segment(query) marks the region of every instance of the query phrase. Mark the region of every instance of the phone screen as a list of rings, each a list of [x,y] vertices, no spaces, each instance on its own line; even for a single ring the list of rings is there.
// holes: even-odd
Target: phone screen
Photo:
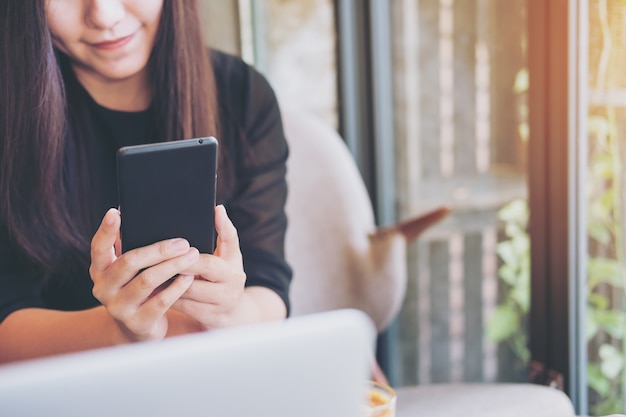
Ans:
[[[214,137],[208,137],[120,148],[117,154],[118,193],[121,216],[121,246],[122,252],[149,245],[162,240],[174,238],[185,238],[202,253],[213,253],[215,237],[214,212],[216,189],[218,142]]]

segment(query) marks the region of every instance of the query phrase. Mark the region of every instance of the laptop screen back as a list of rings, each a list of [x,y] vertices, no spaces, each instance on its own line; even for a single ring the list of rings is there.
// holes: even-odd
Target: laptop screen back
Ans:
[[[372,326],[361,312],[346,310],[290,319],[285,321],[178,337],[159,342],[103,349],[0,367],[0,416],[71,416],[196,417],[202,416],[345,417],[359,417],[364,396],[363,381],[367,378],[370,353],[375,335]]]

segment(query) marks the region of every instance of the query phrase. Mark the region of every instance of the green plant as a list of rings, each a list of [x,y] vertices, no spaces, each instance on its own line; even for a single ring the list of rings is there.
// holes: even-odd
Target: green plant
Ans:
[[[530,240],[527,231],[529,212],[527,201],[517,198],[498,210],[498,220],[503,223],[504,232],[506,239],[498,243],[496,250],[502,263],[497,273],[503,287],[504,297],[489,320],[486,330],[486,339],[495,343],[504,343],[509,346],[517,361],[516,368],[525,370],[530,360],[530,352],[528,346],[526,323],[530,305]],[[521,68],[516,75],[512,90],[520,100],[518,100],[517,116],[518,122],[518,135],[523,144],[527,144],[529,139],[528,112],[528,106],[526,100],[521,99],[529,90],[529,73],[527,68]]]
[[[586,199],[588,206],[587,228],[589,249],[587,261],[587,306],[585,327],[588,349],[587,375],[591,412],[596,415],[622,414],[626,408],[626,311],[626,221],[626,189],[623,158],[626,154],[618,126],[619,118],[615,106],[608,101],[590,107],[588,123],[589,164],[587,168]],[[529,356],[524,328],[527,300],[519,295],[530,295],[527,271],[519,266],[526,265],[529,254],[517,251],[524,245],[513,246],[514,241],[521,242],[525,225],[521,209],[511,210],[508,205],[502,209],[500,218],[504,221],[507,239],[498,245],[498,253],[502,261],[499,276],[506,289],[505,296],[489,323],[487,333],[488,340],[510,344],[519,359],[524,362]],[[618,86],[617,77],[625,72],[616,66],[620,64],[618,47],[626,47],[621,37],[622,20],[609,21],[609,8],[616,17],[621,7],[626,13],[626,0],[618,1],[597,0],[591,5],[599,20],[590,24],[597,41],[596,47],[600,51],[597,68],[590,64],[590,79],[597,84],[590,87],[606,95]],[[520,95],[528,89],[528,74],[523,68],[516,78],[514,91]],[[520,112],[519,132],[522,139],[528,138],[528,128],[523,121],[528,109],[521,107]],[[519,229],[509,226],[517,223]],[[521,207],[522,202],[512,202]]]
[[[624,348],[624,338],[626,334],[626,314],[623,310],[623,294],[626,289],[623,233],[621,229],[621,195],[620,176],[621,168],[614,115],[610,108],[604,108],[605,115],[596,115],[589,118],[589,141],[590,153],[587,190],[589,206],[588,226],[590,253],[588,261],[586,334],[589,345],[589,362],[587,366],[588,385],[594,395],[592,400],[591,409],[594,414],[603,415],[619,413],[624,411],[623,394],[625,373]]]
[[[525,200],[518,199],[511,202],[498,211],[498,219],[504,223],[504,232],[507,238],[497,244],[496,250],[502,262],[498,272],[499,278],[505,287],[505,296],[489,320],[486,330],[486,338],[492,342],[508,344],[518,360],[520,361],[519,366],[524,367],[529,363],[530,355],[525,324],[530,306],[530,242],[527,228],[529,213],[527,204]]]
[[[603,100],[590,107],[588,123],[589,127],[588,138],[589,155],[587,199],[589,205],[588,216],[589,251],[587,293],[587,333],[589,362],[587,367],[588,383],[590,391],[590,408],[594,414],[604,415],[624,412],[625,407],[626,372],[624,339],[626,334],[625,294],[626,288],[626,248],[624,222],[624,213],[623,146],[618,127],[618,113],[612,101]],[[594,83],[589,86],[607,97],[623,84],[623,62],[620,57],[626,44],[621,34],[624,21],[617,17],[626,12],[626,1],[597,0],[592,3],[592,16],[590,39],[596,39],[595,43],[590,44],[590,50],[600,52],[592,63],[590,54],[590,79]]]

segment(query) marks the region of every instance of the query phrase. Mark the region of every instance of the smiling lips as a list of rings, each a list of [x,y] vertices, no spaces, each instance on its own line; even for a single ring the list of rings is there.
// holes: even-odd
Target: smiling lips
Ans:
[[[108,41],[97,43],[93,43],[90,45],[98,49],[105,50],[112,50],[120,48],[127,44],[133,38],[134,34],[113,40],[112,41]]]

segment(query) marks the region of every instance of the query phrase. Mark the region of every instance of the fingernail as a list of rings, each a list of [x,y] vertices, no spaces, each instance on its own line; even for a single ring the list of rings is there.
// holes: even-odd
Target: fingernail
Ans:
[[[191,248],[184,256],[185,259],[191,260],[195,259],[198,255],[199,253],[196,248]]]
[[[109,225],[109,226],[114,224],[115,220],[115,216],[113,213],[115,209],[111,209],[106,213],[105,218],[105,224]]]
[[[177,251],[181,251],[188,248],[189,244],[187,240],[179,238],[180,239],[175,239],[170,242],[172,248]]]

